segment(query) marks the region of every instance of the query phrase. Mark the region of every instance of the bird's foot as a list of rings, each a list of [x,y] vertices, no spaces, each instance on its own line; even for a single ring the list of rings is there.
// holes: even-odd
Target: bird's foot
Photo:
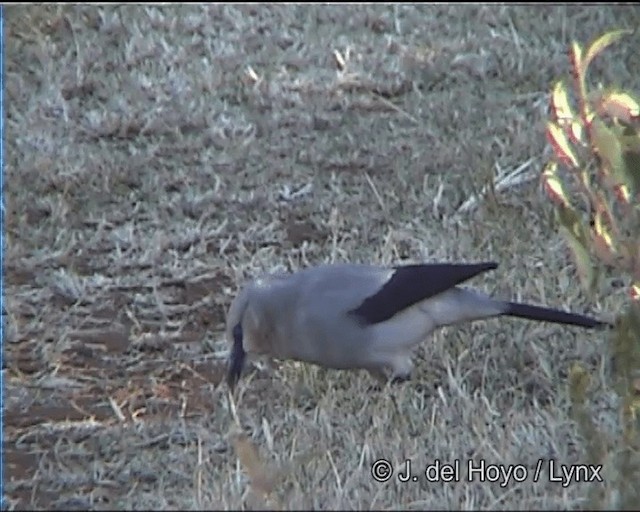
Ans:
[[[398,375],[394,375],[391,379],[391,383],[395,385],[405,383],[411,380],[411,374],[402,374]]]
[[[368,390],[379,392],[388,384],[396,385],[407,382],[411,380],[411,373],[406,373],[394,375],[389,377],[380,371],[370,371],[369,372],[376,382],[370,385]]]
[[[369,369],[368,372],[371,376],[378,384],[382,385],[386,384],[386,383],[388,379],[384,372],[385,371],[383,371],[379,369]]]
[[[383,385],[377,382],[370,384],[367,388],[367,392],[372,393],[378,393],[382,391],[383,389]]]

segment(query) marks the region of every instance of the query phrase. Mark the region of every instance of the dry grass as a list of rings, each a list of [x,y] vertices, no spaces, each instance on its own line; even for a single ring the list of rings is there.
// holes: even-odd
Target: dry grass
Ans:
[[[374,482],[369,469],[379,457],[398,464],[410,457],[416,470],[437,459],[525,465],[532,474],[539,457],[568,464],[588,461],[569,415],[566,381],[568,364],[579,359],[602,376],[606,369],[602,335],[515,320],[489,321],[441,332],[420,351],[413,382],[372,393],[367,373],[339,373],[287,362],[273,374],[257,371],[242,383],[234,409],[222,380],[226,346],[222,334],[225,309],[241,280],[260,271],[345,260],[387,263],[405,260],[498,260],[502,267],[475,284],[500,295],[584,311],[614,311],[623,303],[618,291],[603,288],[600,303],[592,304],[580,292],[573,269],[536,180],[544,152],[543,123],[551,81],[566,69],[566,47],[573,37],[583,41],[610,28],[639,26],[637,6],[556,7],[450,6],[209,6],[6,6],[6,257],[4,497],[7,508],[337,508],[580,508],[592,483],[564,487],[543,477],[501,487],[496,483]],[[621,46],[596,65],[604,78],[640,88],[639,57],[630,44]],[[604,429],[615,429],[613,394],[600,379],[592,411]],[[517,187],[483,193],[470,208],[457,209],[495,178],[520,168],[524,172]]]

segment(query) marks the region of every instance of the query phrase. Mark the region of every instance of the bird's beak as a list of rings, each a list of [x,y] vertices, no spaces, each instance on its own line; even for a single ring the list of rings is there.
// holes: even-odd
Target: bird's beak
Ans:
[[[246,359],[246,353],[243,347],[243,333],[241,324],[237,324],[233,330],[233,344],[231,349],[228,363],[227,378],[227,383],[230,389],[233,390],[241,375]]]

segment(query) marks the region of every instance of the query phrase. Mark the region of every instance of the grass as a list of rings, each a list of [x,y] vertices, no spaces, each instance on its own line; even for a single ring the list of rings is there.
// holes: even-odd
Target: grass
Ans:
[[[581,294],[574,269],[537,180],[546,154],[543,128],[551,82],[567,71],[567,46],[574,38],[584,42],[613,27],[638,27],[640,12],[635,6],[366,5],[358,6],[58,6],[6,6],[6,196],[4,395],[5,508],[67,509],[232,508],[582,508],[591,485],[612,492],[606,482],[563,485],[549,481],[547,464],[536,483],[532,476],[539,458],[572,465],[588,460],[569,413],[566,379],[570,363],[578,359],[600,375],[592,412],[606,432],[616,428],[614,395],[603,380],[607,367],[604,336],[574,329],[515,320],[493,320],[441,331],[420,350],[413,382],[373,393],[366,372],[342,373],[286,362],[273,371],[258,370],[242,383],[236,401],[230,401],[223,380],[227,344],[222,335],[226,308],[241,282],[261,272],[346,260],[385,264],[406,261],[498,260],[500,268],[473,283],[497,295],[591,313],[616,311],[623,302],[622,292],[606,285],[595,302]],[[431,463],[461,461],[463,481],[456,483],[373,481],[371,464],[384,457],[397,467],[410,457],[415,471]],[[619,45],[594,66],[606,82],[617,81],[639,90],[639,61],[633,43]],[[522,464],[530,476],[522,483],[466,482],[466,462]],[[505,188],[492,185],[496,178],[513,177],[518,169],[519,182]]]

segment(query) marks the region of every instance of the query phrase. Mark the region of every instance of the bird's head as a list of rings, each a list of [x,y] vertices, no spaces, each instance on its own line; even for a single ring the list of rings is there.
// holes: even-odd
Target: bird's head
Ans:
[[[272,286],[277,277],[268,276],[248,283],[238,294],[232,302],[227,315],[226,326],[226,337],[230,345],[227,373],[227,382],[230,388],[234,388],[240,378],[248,357],[267,355],[271,353],[271,333],[272,327],[269,313],[272,308]]]
[[[226,337],[230,345],[227,367],[227,385],[233,390],[241,375],[245,364],[247,354],[244,347],[244,329],[243,325],[245,313],[249,305],[249,299],[250,295],[248,289],[243,289],[239,293],[232,302],[227,314],[226,325]]]

